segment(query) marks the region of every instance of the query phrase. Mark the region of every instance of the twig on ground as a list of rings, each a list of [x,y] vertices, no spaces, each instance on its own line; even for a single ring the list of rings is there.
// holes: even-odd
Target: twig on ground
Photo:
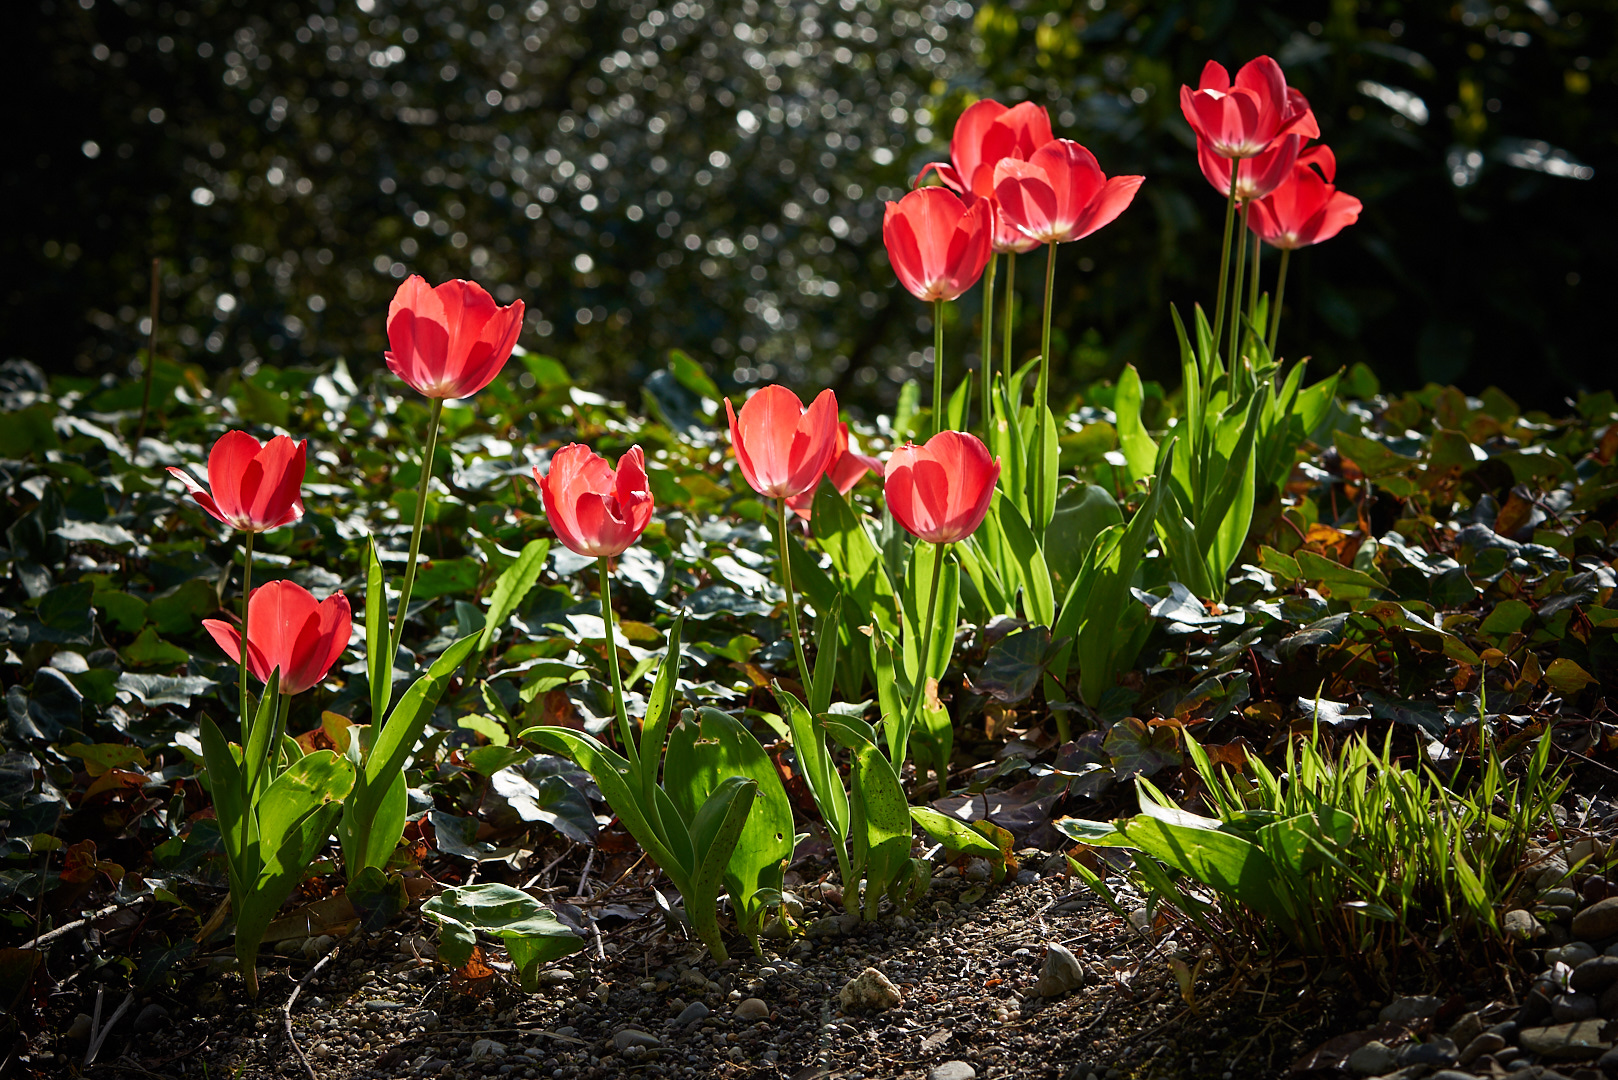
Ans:
[[[576,845],[573,841],[569,840],[563,852],[545,866],[522,886],[523,891],[535,887],[540,880],[544,878],[571,854]]]
[[[71,931],[118,910],[123,905],[113,904],[105,907],[88,916],[65,923],[47,932],[41,934],[19,947],[23,949],[30,949],[53,940]],[[131,903],[138,903],[142,898],[138,898]]]
[[[586,897],[590,895],[587,891],[587,883],[596,853],[596,848],[590,847],[575,892],[575,898]]]
[[[588,904],[594,904],[602,900],[648,857],[644,852],[611,883],[598,890],[589,900]]]
[[[324,966],[338,954],[342,944],[338,944],[323,956],[295,986],[283,1008],[284,1035],[310,1080],[320,1080],[305,1056],[296,1039],[291,1017],[291,1011],[304,986],[311,981]]]

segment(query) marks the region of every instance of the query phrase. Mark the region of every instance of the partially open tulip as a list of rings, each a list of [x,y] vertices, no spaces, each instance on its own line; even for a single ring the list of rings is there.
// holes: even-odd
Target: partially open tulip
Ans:
[[[280,670],[280,692],[291,696],[318,685],[348,645],[351,627],[351,606],[344,595],[336,592],[320,603],[303,587],[289,580],[273,581],[254,590],[249,601],[248,668],[264,684],[276,668]],[[209,619],[202,623],[216,642],[235,661],[241,654],[241,636],[237,627],[224,621]]]
[[[922,301],[946,301],[956,299],[979,280],[990,255],[994,231],[994,214],[989,199],[970,198],[970,206],[952,192],[938,186],[909,191],[900,201],[886,203],[882,236],[894,271],[905,288]]]
[[[806,410],[797,396],[785,387],[769,384],[746,400],[739,415],[727,399],[726,408],[732,444],[743,476],[756,492],[768,498],[790,498],[814,489],[837,449],[838,418],[835,394],[829,389],[822,391]]]
[[[551,526],[563,543],[576,554],[598,558],[619,555],[637,540],[650,521],[654,509],[642,450],[638,445],[630,448],[620,459],[616,470],[588,447],[575,443],[564,447],[552,456],[548,473],[541,477],[536,467],[534,473]]]
[[[1024,102],[1010,108],[996,101],[985,99],[970,105],[958,119],[951,138],[951,164],[932,163],[924,167],[917,177],[917,185],[931,171],[936,173],[946,186],[962,195],[992,196],[994,167],[1004,158],[1011,157],[1026,160],[1038,149],[1054,137],[1046,108],[1030,102]]]
[[[419,275],[412,275],[399,287],[389,309],[387,327],[390,349],[384,354],[390,371],[428,398],[460,398],[470,396],[490,383],[509,359],[521,329],[525,305],[519,300],[505,307],[498,306],[490,294],[474,281],[452,280],[433,288]]]
[[[846,495],[867,472],[883,473],[882,463],[876,459],[860,453],[851,439],[847,423],[839,423],[835,451],[829,459],[823,475],[841,495]],[[801,519],[810,520],[815,489],[812,488],[787,500],[788,507]]]
[[[1228,159],[1250,158],[1261,154],[1281,138],[1294,134],[1307,138],[1319,138],[1320,130],[1303,94],[1288,87],[1281,68],[1270,56],[1261,56],[1242,66],[1233,83],[1226,68],[1210,60],[1202,72],[1197,90],[1181,86],[1181,105],[1183,114],[1199,140],[1206,143],[1216,156]]]
[[[995,192],[1002,215],[1025,236],[1042,243],[1058,243],[1081,239],[1113,221],[1129,206],[1144,177],[1136,176],[1105,177],[1092,153],[1076,141],[1061,139],[1044,144],[1027,162],[1005,158],[995,168]]]
[[[196,502],[210,515],[237,530],[254,533],[272,530],[300,519],[304,512],[300,491],[306,470],[306,441],[295,442],[287,436],[276,436],[263,445],[246,431],[228,430],[214,445],[209,454],[208,477],[211,493],[180,468],[170,466],[168,471],[185,485]]]
[[[937,544],[952,543],[969,537],[979,526],[987,513],[1001,469],[999,461],[991,457],[983,442],[970,434],[946,430],[937,434],[921,447],[908,443],[894,451],[886,465],[883,491],[888,509],[903,528],[920,539]]]
[[[1303,162],[1295,165],[1289,178],[1269,195],[1252,203],[1249,218],[1249,228],[1272,247],[1290,250],[1319,243],[1330,238],[1357,220],[1362,208],[1361,200],[1337,190],[1329,181],[1335,174],[1334,160],[1327,167],[1323,165],[1320,171]]]
[[[1278,140],[1259,155],[1237,160],[1235,200],[1239,203],[1246,203],[1269,194],[1287,179],[1298,160],[1302,136],[1288,135]],[[1198,163],[1206,179],[1222,195],[1229,197],[1231,190],[1231,160],[1217,155],[1206,140],[1197,140]]]

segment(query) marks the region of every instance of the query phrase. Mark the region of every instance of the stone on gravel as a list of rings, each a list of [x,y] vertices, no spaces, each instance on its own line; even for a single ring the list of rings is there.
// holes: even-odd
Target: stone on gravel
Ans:
[[[1359,1047],[1348,1056],[1346,1063],[1350,1071],[1362,1076],[1378,1076],[1391,1070],[1397,1061],[1397,1053],[1380,1041],[1373,1040]]]
[[[1429,1041],[1411,1043],[1402,1048],[1398,1057],[1398,1063],[1402,1068],[1414,1065],[1423,1065],[1440,1068],[1455,1064],[1458,1057],[1458,1051],[1455,1043],[1447,1038],[1441,1037]]]
[[[305,959],[314,960],[325,955],[336,945],[337,941],[336,937],[331,935],[318,935],[304,939],[300,951]]]
[[[1056,943],[1048,943],[1046,954],[1039,977],[1034,989],[1036,995],[1044,997],[1060,997],[1084,986],[1085,974],[1082,965],[1068,949]]]
[[[1538,1024],[1551,1016],[1552,1006],[1550,996],[1535,988],[1527,994],[1515,1018],[1517,1023],[1526,1027]]]
[[[133,1023],[133,1029],[136,1034],[152,1034],[166,1025],[169,1019],[169,1013],[167,1009],[155,1002],[144,1007],[136,1017]]]
[[[901,993],[885,974],[873,967],[867,967],[861,974],[850,980],[839,992],[839,1004],[844,1012],[880,1012],[897,1006],[902,1000]]]
[[[1492,1054],[1506,1047],[1508,1043],[1504,1037],[1494,1032],[1483,1032],[1468,1042],[1458,1055],[1457,1063],[1462,1066],[1467,1066],[1484,1054]]]
[[[1552,1019],[1558,1023],[1568,1023],[1592,1018],[1598,1013],[1599,1000],[1593,995],[1578,993],[1564,993],[1556,996],[1552,1002]]]
[[[1618,1019],[1618,982],[1604,990],[1599,1000],[1599,1010],[1601,1015],[1609,1020]]]
[[[1570,982],[1571,987],[1576,991],[1591,993],[1599,993],[1618,980],[1618,956],[1595,956],[1577,965],[1574,969]]]
[[[1485,1029],[1480,1014],[1474,1010],[1466,1013],[1455,1022],[1446,1033],[1447,1037],[1453,1041],[1459,1047],[1465,1047]]]
[[[699,1000],[686,1006],[678,1015],[674,1021],[676,1027],[683,1028],[707,1018],[711,1011],[707,1005]]]
[[[79,1013],[64,1033],[64,1038],[76,1042],[88,1042],[91,1036],[93,1024],[93,1019],[89,1014]]]
[[[970,1064],[957,1060],[952,1060],[940,1064],[929,1071],[928,1076],[929,1080],[975,1080],[976,1071]]]
[[[1452,1069],[1443,1069],[1428,1076],[1427,1080],[1477,1080],[1472,1074]]]
[[[1543,936],[1546,932],[1545,927],[1528,911],[1520,908],[1507,911],[1503,918],[1503,933],[1509,939],[1524,942],[1530,942]]]
[[[1618,897],[1609,897],[1582,909],[1573,916],[1572,931],[1577,938],[1588,941],[1605,939],[1618,935]]]
[[[1442,999],[1432,994],[1399,998],[1391,1002],[1380,1010],[1379,1021],[1386,1023],[1407,1024],[1416,1021],[1430,1018],[1436,1015],[1442,1003]]]
[[[770,1015],[770,1006],[760,998],[750,997],[739,1002],[733,1012],[733,1016],[740,1021],[751,1023],[768,1019]]]
[[[1604,1023],[1598,1020],[1586,1020],[1578,1022],[1539,1027],[1524,1028],[1519,1032],[1518,1043],[1525,1050],[1554,1061],[1571,1061],[1592,1058],[1611,1048],[1611,1043],[1600,1038]]]
[[[474,1041],[471,1047],[469,1055],[470,1060],[475,1063],[490,1063],[497,1062],[505,1058],[507,1053],[506,1045],[498,1041],[486,1038]]]
[[[657,1036],[648,1032],[636,1029],[624,1029],[615,1034],[612,1041],[616,1049],[621,1053],[632,1048],[644,1050],[662,1046],[662,1040]]]
[[[1544,950],[1543,962],[1549,968],[1560,962],[1574,968],[1597,955],[1597,951],[1587,943],[1582,941],[1574,941],[1565,946]]]
[[[1597,1066],[1609,1075],[1618,1074],[1618,1049],[1606,1051],[1597,1062]]]
[[[826,916],[816,920],[807,930],[807,935],[812,938],[825,938],[841,936],[855,930],[859,925],[862,917],[857,913],[846,913],[838,915]]]

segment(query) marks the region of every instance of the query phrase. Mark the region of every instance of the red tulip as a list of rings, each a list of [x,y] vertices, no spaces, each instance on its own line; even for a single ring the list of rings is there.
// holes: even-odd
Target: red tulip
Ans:
[[[806,411],[798,397],[784,387],[772,384],[759,390],[745,402],[739,415],[727,399],[726,407],[732,444],[743,476],[756,492],[768,498],[790,498],[814,489],[837,449],[837,402],[831,389],[822,390]]]
[[[1289,250],[1322,242],[1356,221],[1362,208],[1360,200],[1336,189],[1329,181],[1335,176],[1335,161],[1323,146],[1325,153],[1294,165],[1290,178],[1269,195],[1252,203],[1249,216],[1249,227],[1270,246]]]
[[[956,122],[951,141],[951,164],[933,163],[925,166],[917,178],[917,186],[929,171],[935,171],[946,186],[961,195],[993,196],[994,169],[999,160],[1009,157],[1026,160],[1038,149],[1054,137],[1046,108],[1028,101],[1009,108],[996,101],[983,99],[968,107]]]
[[[858,452],[851,440],[847,423],[839,423],[835,450],[829,458],[823,475],[830,480],[840,495],[846,495],[867,472],[883,473],[882,463],[876,459]],[[800,519],[810,520],[815,488],[812,488],[787,500],[788,506]]]
[[[1281,67],[1269,56],[1261,56],[1242,66],[1233,84],[1225,67],[1211,60],[1204,68],[1197,91],[1181,86],[1181,104],[1183,113],[1200,142],[1206,142],[1214,154],[1227,160],[1255,157],[1289,134],[1318,139],[1320,131],[1304,95],[1287,86]]]
[[[1299,148],[1303,140],[1298,135],[1288,135],[1276,141],[1270,148],[1256,156],[1238,160],[1235,200],[1244,203],[1266,196],[1287,180],[1299,158]],[[1215,153],[1208,142],[1199,139],[1197,143],[1198,163],[1205,177],[1221,195],[1229,196],[1231,184],[1230,160]]]
[[[1001,161],[995,168],[995,191],[1001,213],[1024,235],[1042,243],[1057,243],[1081,239],[1108,224],[1127,208],[1145,177],[1137,176],[1116,176],[1108,180],[1091,152],[1077,142],[1060,138],[1044,145],[1026,162],[1008,158]]]
[[[387,331],[391,349],[384,354],[391,372],[428,398],[458,398],[470,396],[487,385],[498,374],[512,353],[522,326],[524,306],[520,300],[501,308],[478,283],[456,279],[431,288],[419,275],[412,275],[399,287],[389,308]]]
[[[652,519],[653,503],[641,447],[633,445],[620,459],[616,472],[606,461],[583,444],[566,445],[552,456],[548,473],[541,477],[536,466],[534,473],[551,526],[566,547],[578,554],[592,557],[617,556],[636,541]]]
[[[213,517],[237,530],[264,533],[302,518],[301,484],[306,473],[306,442],[295,442],[287,436],[275,436],[262,446],[254,436],[240,430],[227,431],[213,446],[209,456],[208,477],[212,495],[181,468],[169,467],[168,472],[183,482],[196,502]]]
[[[989,258],[994,229],[993,209],[987,199],[972,198],[970,207],[952,192],[938,186],[909,191],[899,202],[887,202],[882,234],[893,268],[901,283],[917,298],[925,301],[954,300],[978,281]]]
[[[272,671],[280,669],[280,693],[295,694],[319,684],[349,643],[351,624],[350,604],[342,593],[334,593],[319,603],[305,588],[289,580],[270,582],[254,590],[248,605],[248,666],[253,675],[266,684]],[[242,650],[240,630],[226,621],[209,619],[202,623],[216,642],[234,660],[239,660]]]
[[[972,534],[981,523],[989,508],[1001,467],[981,441],[972,435],[945,429],[920,447],[909,443],[895,450],[888,460],[885,471],[884,492],[887,507],[899,524],[914,536],[936,544],[956,542]]]

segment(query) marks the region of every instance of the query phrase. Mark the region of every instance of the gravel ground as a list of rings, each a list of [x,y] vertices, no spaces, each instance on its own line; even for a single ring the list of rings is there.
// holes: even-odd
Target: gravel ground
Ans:
[[[1515,961],[1475,970],[1441,957],[1413,979],[1402,998],[1362,997],[1339,967],[1244,960],[1237,970],[1205,949],[1199,956],[1158,925],[1155,941],[1118,918],[1059,870],[1061,857],[1028,857],[1017,881],[986,886],[945,868],[911,917],[858,924],[807,886],[806,936],[766,944],[762,958],[737,941],[735,957],[719,965],[654,914],[607,927],[586,949],[543,971],[541,993],[521,994],[505,969],[471,981],[435,962],[431,925],[412,917],[383,932],[320,942],[303,954],[267,955],[261,1006],[243,1007],[240,980],[220,957],[214,974],[193,974],[172,997],[133,1002],[89,1073],[107,1077],[307,1077],[284,1033],[284,1007],[299,980],[305,980],[290,1016],[297,1043],[317,1080],[425,1077],[599,1078],[611,1076],[922,1080],[1021,1077],[1067,1080],[1383,1077],[1387,1080],[1604,1080],[1618,1075],[1618,881],[1568,870],[1551,855],[1534,899],[1506,919],[1521,935]],[[22,1066],[38,1077],[80,1072],[89,1017],[65,1014],[55,1036],[34,1044]],[[1191,1008],[1172,972],[1192,975]],[[863,987],[870,1008],[855,1007],[847,994]],[[318,970],[315,955],[336,946]]]

